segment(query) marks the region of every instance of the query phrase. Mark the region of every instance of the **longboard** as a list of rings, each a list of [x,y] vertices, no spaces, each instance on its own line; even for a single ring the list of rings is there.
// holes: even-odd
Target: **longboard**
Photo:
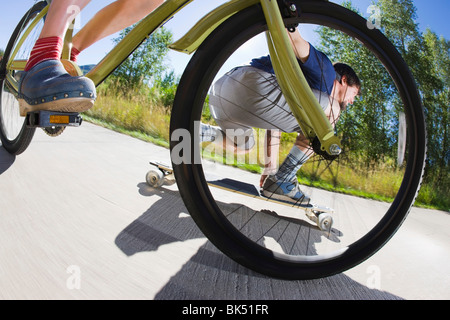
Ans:
[[[307,217],[317,225],[321,230],[330,232],[333,222],[333,216],[334,210],[328,207],[320,206],[311,203],[305,204],[291,202],[264,196],[260,189],[256,185],[229,178],[224,178],[211,174],[206,173],[206,180],[210,186],[253,198],[258,198],[262,200],[291,207],[295,207],[304,210]],[[155,168],[147,173],[146,178],[147,183],[151,186],[157,188],[161,186],[168,180],[172,183],[174,182],[172,166],[156,161],[151,161],[150,164]]]

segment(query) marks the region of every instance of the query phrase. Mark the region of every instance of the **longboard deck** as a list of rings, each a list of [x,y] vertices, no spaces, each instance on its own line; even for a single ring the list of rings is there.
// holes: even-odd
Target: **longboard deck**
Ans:
[[[305,204],[280,200],[264,196],[256,185],[241,181],[228,178],[219,177],[210,173],[205,173],[205,178],[210,186],[249,197],[256,198],[270,202],[296,208],[303,209],[305,212],[308,218],[316,223],[320,229],[330,232],[333,221],[331,214],[335,211],[330,208],[316,205],[311,203]],[[152,161],[149,163],[160,170],[162,176],[158,177],[157,182],[146,180],[150,185],[158,187],[158,186],[162,185],[165,176],[173,176],[173,170],[171,166],[157,161]],[[148,176],[152,171],[151,171],[146,175]]]
[[[297,202],[285,201],[278,199],[267,197],[264,195],[256,185],[249,183],[229,178],[225,178],[206,172],[205,176],[208,183],[211,186],[254,198],[259,198],[266,201],[292,207],[298,207],[308,211],[320,213],[332,213],[335,211],[330,208],[316,205],[311,203],[305,204]],[[166,175],[174,172],[170,165],[157,161],[151,161],[150,164],[164,171]]]
[[[173,171],[172,167],[168,164],[162,163],[163,162],[154,161],[150,161],[150,164],[158,168],[170,172],[168,173],[172,173]]]
[[[291,207],[296,207],[321,213],[322,212],[332,213],[334,210],[330,208],[326,207],[322,207],[311,203],[307,204],[303,204],[294,202],[284,201],[279,199],[271,198],[264,196],[260,190],[256,185],[232,179],[228,178],[222,178],[213,176],[209,174],[210,175],[206,175],[206,179],[209,185],[215,187],[223,189],[232,192],[247,196],[254,198],[260,198],[263,200]]]

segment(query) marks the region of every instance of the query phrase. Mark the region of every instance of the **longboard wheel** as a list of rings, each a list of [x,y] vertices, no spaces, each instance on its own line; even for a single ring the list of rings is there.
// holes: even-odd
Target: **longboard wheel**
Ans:
[[[321,230],[330,232],[333,223],[333,219],[331,215],[327,214],[320,214],[318,218],[318,226]]]
[[[157,188],[163,185],[164,181],[164,175],[162,171],[158,170],[150,170],[146,175],[146,182],[152,187]]]

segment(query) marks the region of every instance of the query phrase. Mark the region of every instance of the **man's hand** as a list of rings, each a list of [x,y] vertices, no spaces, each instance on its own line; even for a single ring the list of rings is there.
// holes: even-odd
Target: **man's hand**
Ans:
[[[260,180],[260,187],[262,187],[264,183],[264,182],[268,176],[269,175],[262,174]]]
[[[281,136],[281,132],[278,130],[267,130],[265,137],[265,152],[264,157],[265,155],[264,161],[265,167],[260,179],[260,188],[263,184],[268,175],[272,175],[276,173],[278,168],[278,163],[279,149]]]

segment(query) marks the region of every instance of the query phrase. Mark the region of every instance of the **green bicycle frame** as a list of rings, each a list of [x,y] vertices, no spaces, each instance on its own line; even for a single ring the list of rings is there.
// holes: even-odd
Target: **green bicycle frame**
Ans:
[[[276,0],[232,0],[223,4],[198,21],[187,34],[177,41],[170,45],[171,49],[190,54],[196,50],[208,35],[224,21],[236,13],[250,6],[261,3],[268,26],[267,37],[269,49],[277,79],[284,96],[305,135],[309,138],[317,136],[322,144],[322,149],[331,154],[340,154],[340,142],[320,105],[311,90],[299,66],[292,47]],[[86,75],[97,85],[103,81],[152,33],[170,19],[193,0],[167,0],[141,21]],[[40,19],[48,12],[48,5],[35,19],[24,33],[11,57],[14,59],[18,49]],[[65,37],[66,44],[62,57],[67,56],[72,34],[72,29]],[[19,70],[23,67],[23,61],[12,61],[8,68]]]

